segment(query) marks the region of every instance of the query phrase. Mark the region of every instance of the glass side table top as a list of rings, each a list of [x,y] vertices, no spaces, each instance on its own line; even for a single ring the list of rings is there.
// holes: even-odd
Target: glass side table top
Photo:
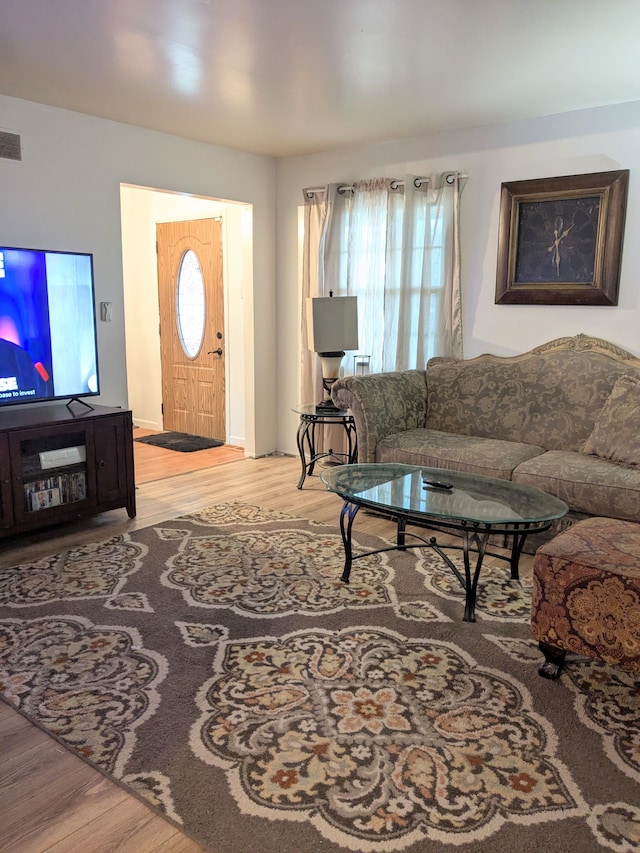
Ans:
[[[404,514],[496,526],[506,524],[534,524],[548,522],[564,516],[569,509],[564,502],[534,487],[514,483],[510,481],[447,470],[392,463],[349,464],[323,471],[321,478],[329,490],[358,505],[399,511]],[[424,480],[448,484],[452,488],[424,487]]]
[[[328,409],[326,410],[318,409],[316,404],[305,404],[303,405],[296,406],[291,410],[305,417],[333,419],[339,420],[348,417],[352,417],[351,412],[347,410],[338,409],[334,410]]]

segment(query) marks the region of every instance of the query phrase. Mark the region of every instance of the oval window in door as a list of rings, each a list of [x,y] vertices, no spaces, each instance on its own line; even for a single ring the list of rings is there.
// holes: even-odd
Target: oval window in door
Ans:
[[[201,268],[197,256],[193,250],[188,250],[183,256],[178,274],[176,308],[178,332],[184,352],[190,358],[195,358],[198,354],[203,342],[205,327],[205,296],[204,283]]]

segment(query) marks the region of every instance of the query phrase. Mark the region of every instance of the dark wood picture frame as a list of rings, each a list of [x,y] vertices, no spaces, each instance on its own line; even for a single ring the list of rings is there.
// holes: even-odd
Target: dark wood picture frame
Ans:
[[[495,304],[601,305],[614,307],[618,302],[620,270],[628,188],[629,170],[614,171],[502,183],[501,191]]]

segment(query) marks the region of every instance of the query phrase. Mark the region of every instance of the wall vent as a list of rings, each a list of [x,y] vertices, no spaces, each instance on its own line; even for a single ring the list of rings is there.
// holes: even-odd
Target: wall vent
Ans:
[[[17,161],[22,161],[21,142],[21,137],[17,134],[5,131],[0,131],[0,159],[7,159]]]

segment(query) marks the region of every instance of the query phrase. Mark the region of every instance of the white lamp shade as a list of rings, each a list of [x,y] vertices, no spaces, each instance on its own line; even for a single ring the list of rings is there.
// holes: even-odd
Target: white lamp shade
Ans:
[[[334,352],[358,349],[358,341],[357,296],[350,297],[311,297],[307,299],[308,343],[309,349],[318,353],[327,352]]]

